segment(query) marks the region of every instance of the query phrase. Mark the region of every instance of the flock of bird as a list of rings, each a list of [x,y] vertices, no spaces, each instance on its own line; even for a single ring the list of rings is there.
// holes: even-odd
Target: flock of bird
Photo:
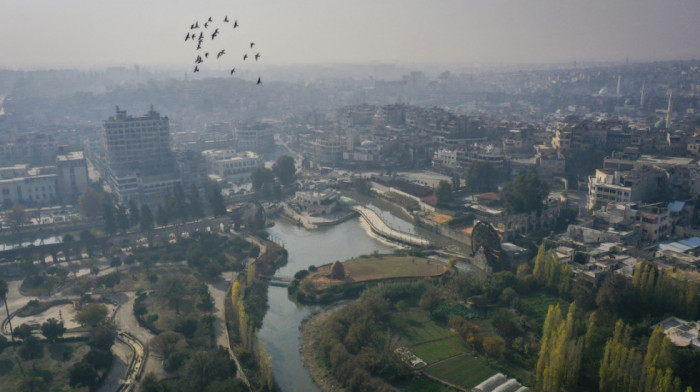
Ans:
[[[212,17],[210,17],[203,23],[203,27],[200,28],[199,21],[196,21],[190,25],[190,28],[185,37],[185,42],[190,41],[196,44],[197,55],[195,60],[194,73],[199,72],[201,64],[210,59],[210,52],[205,48],[207,41],[213,42],[224,30],[225,26],[231,25],[230,31],[239,28],[238,20],[230,22],[227,15],[221,21],[226,25],[222,26],[216,26]],[[252,56],[256,62],[262,57],[259,52],[250,56],[247,52],[242,55],[242,60],[245,61]],[[227,54],[225,49],[221,49],[216,54],[216,60],[218,60]],[[236,71],[235,66],[230,69],[229,75],[233,76]],[[251,53],[255,45],[254,41],[249,43],[249,48]],[[261,84],[262,82],[259,76],[256,84]],[[213,52],[211,52],[211,60],[214,60]]]

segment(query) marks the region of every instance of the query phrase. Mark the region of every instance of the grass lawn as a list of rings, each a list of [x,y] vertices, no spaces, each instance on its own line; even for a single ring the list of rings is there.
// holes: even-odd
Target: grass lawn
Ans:
[[[45,344],[42,358],[31,361],[20,360],[21,366],[26,375],[38,375],[50,380],[48,384],[51,391],[76,391],[68,385],[68,369],[75,363],[80,361],[89,350],[86,342],[74,342],[70,343],[58,343],[54,345]],[[13,348],[7,347],[0,354],[0,390],[7,392],[19,391],[18,384],[22,379],[22,371],[15,358]],[[77,390],[88,390],[85,388]]]
[[[560,304],[561,310],[563,314],[566,314],[568,307],[568,302],[557,297],[544,294],[522,297],[522,298],[533,310],[527,314],[538,323],[537,325],[543,326],[547,314],[549,305]]]
[[[396,387],[400,390],[404,392],[452,392],[456,390],[426,377],[421,377],[413,380],[404,384],[396,385]]]
[[[453,336],[445,339],[412,346],[409,348],[414,354],[423,360],[429,365],[440,360],[464,353],[468,351],[467,349],[458,338]]]
[[[472,388],[496,373],[498,372],[489,366],[486,362],[469,354],[450,359],[424,369],[424,372],[431,375],[447,381],[453,384],[468,388]]]
[[[428,311],[416,309],[405,312],[392,315],[391,323],[393,330],[403,338],[409,346],[414,346],[428,341],[447,338],[452,336],[451,332],[446,328],[438,325],[430,319]]]

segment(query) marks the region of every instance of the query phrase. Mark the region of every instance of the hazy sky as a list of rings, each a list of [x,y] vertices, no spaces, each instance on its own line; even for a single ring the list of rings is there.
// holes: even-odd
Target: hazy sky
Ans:
[[[208,17],[238,19],[241,28],[234,31],[224,27],[212,50],[226,49],[227,53],[219,63],[224,67],[237,63],[248,41],[255,41],[263,64],[350,63],[466,64],[475,63],[533,63],[585,61],[663,60],[700,58],[700,0],[249,0],[237,1],[205,0],[3,0],[0,9],[0,68],[42,68],[91,67],[109,65],[192,65],[196,54],[190,42],[183,41],[191,23]]]

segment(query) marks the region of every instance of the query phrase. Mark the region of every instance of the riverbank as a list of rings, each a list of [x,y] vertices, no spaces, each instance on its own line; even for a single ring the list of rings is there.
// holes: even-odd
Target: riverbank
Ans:
[[[323,311],[317,314],[312,315],[308,318],[302,321],[300,326],[301,334],[301,344],[300,351],[304,365],[308,370],[314,382],[320,388],[326,392],[346,392],[346,389],[340,386],[323,364],[319,362],[319,350],[320,352],[319,342],[317,338],[320,334],[323,326],[333,313],[342,309],[341,305],[331,310]]]

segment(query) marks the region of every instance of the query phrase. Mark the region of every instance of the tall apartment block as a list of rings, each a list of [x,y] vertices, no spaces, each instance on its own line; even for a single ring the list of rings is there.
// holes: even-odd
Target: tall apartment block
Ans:
[[[121,203],[126,203],[129,199],[133,199],[140,203],[154,204],[161,202],[166,190],[172,187],[181,180],[176,173],[175,160],[170,144],[170,136],[169,121],[167,117],[163,117],[152,108],[147,114],[140,116],[132,116],[116,107],[116,115],[103,122],[103,134],[105,150],[105,160],[107,172],[106,180]]]

